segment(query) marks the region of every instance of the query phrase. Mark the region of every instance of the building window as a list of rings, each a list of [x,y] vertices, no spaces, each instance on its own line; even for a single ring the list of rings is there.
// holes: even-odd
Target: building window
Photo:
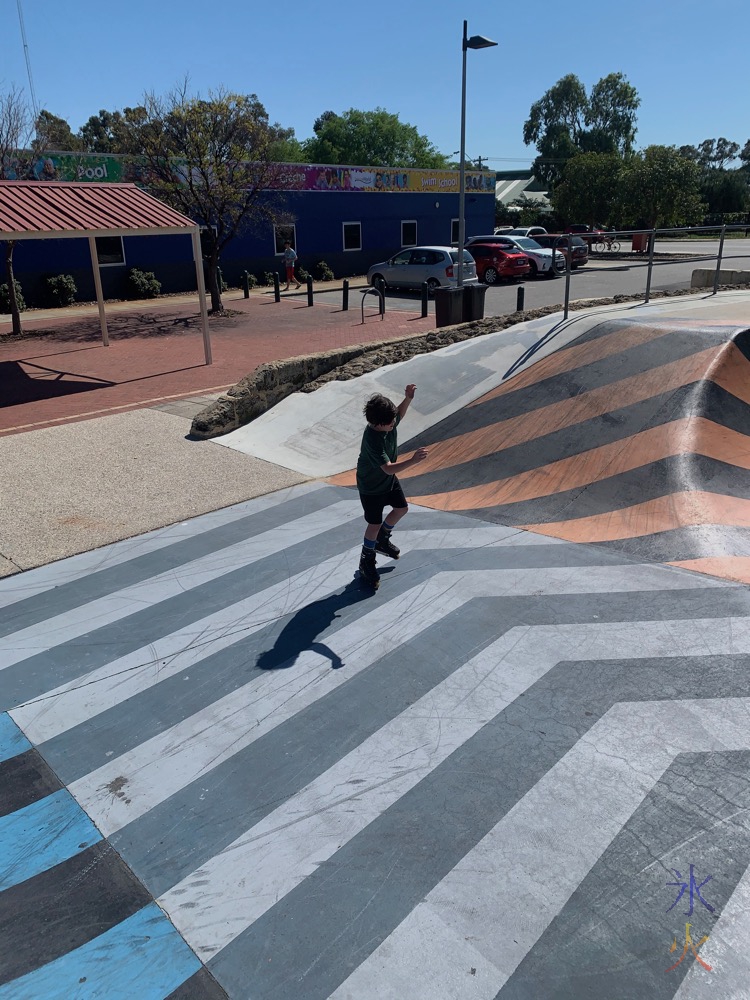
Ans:
[[[95,237],[98,266],[125,265],[125,258],[122,236]]]
[[[342,224],[343,232],[343,247],[344,251],[358,251],[362,249],[361,236],[361,222],[345,222]]]
[[[451,219],[451,238],[450,242],[457,245],[459,240],[459,219]]]
[[[296,249],[296,226],[292,224],[274,226],[274,239],[275,247],[274,252],[277,256],[284,253],[284,245],[287,241],[291,243],[292,248]]]
[[[414,220],[401,221],[401,245],[405,247],[408,246],[415,246],[417,243],[417,222]]]

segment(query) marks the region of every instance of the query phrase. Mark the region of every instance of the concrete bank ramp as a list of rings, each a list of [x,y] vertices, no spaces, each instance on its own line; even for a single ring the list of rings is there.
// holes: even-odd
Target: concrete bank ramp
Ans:
[[[564,540],[597,544],[626,552],[641,561],[663,562],[750,583],[750,329],[727,316],[681,316],[663,308],[661,315],[630,311],[627,316],[597,318],[580,337],[405,443],[402,451],[424,445],[431,451],[426,461],[403,475],[404,490],[414,503],[530,530]],[[334,478],[339,485],[354,484],[352,473]]]
[[[347,470],[356,463],[363,427],[362,405],[372,393],[381,392],[400,401],[405,385],[413,381],[419,387],[403,432],[411,435],[424,431],[496,387],[507,377],[573,341],[588,330],[598,312],[572,314],[567,322],[562,322],[562,314],[554,314],[394,364],[352,380],[330,382],[313,393],[294,393],[247,425],[212,441],[312,477],[323,477]]]

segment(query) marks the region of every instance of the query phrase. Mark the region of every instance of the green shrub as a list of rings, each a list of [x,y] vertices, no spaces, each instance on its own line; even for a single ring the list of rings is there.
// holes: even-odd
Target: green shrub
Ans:
[[[137,299],[153,298],[158,296],[161,291],[161,284],[156,278],[153,272],[145,272],[133,267],[129,272],[127,277],[128,291],[130,297]]]
[[[306,269],[300,265],[297,267],[297,271],[298,277],[301,282],[305,283],[310,275]]]
[[[263,273],[262,280],[262,284],[266,286],[273,285],[274,283],[274,278],[279,276],[275,272],[271,271],[267,271]]]
[[[258,286],[258,281],[257,277],[253,274],[248,274],[248,280],[247,278],[248,288],[252,289]]]
[[[334,273],[330,267],[328,266],[326,262],[321,260],[316,264],[315,273],[317,279],[324,282],[334,280]]]
[[[7,282],[0,285],[0,313],[10,313],[10,305],[9,288]],[[26,310],[26,304],[22,294],[21,286],[18,280],[14,280],[14,284],[17,304],[19,312]]]
[[[73,276],[68,274],[61,274],[47,278],[47,283],[48,295],[54,307],[63,307],[71,305],[75,300],[77,289]]]

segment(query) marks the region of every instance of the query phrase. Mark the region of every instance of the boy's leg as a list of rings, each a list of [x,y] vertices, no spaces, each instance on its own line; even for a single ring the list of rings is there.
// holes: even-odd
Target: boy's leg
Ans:
[[[409,509],[408,505],[401,508],[393,508],[389,514],[388,514],[383,523],[386,528],[394,528],[397,523],[407,514]]]
[[[360,500],[362,504],[367,525],[365,532],[359,563],[359,571],[362,578],[370,585],[377,588],[380,579],[376,564],[376,540],[381,526],[383,511],[383,499],[373,496],[360,495]]]
[[[408,511],[408,505],[400,484],[397,479],[394,487],[388,496],[388,504],[393,508],[383,522],[377,536],[376,547],[378,551],[394,559],[398,559],[400,555],[400,549],[391,542],[391,533],[395,526]]]

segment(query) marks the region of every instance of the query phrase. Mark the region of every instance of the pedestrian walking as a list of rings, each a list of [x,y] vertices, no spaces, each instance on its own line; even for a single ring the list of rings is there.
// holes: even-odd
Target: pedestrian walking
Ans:
[[[285,241],[283,254],[286,272],[286,286],[285,291],[289,290],[291,280],[296,283],[296,289],[300,288],[301,284],[297,279],[294,272],[295,264],[298,258],[297,254],[289,241]]]

